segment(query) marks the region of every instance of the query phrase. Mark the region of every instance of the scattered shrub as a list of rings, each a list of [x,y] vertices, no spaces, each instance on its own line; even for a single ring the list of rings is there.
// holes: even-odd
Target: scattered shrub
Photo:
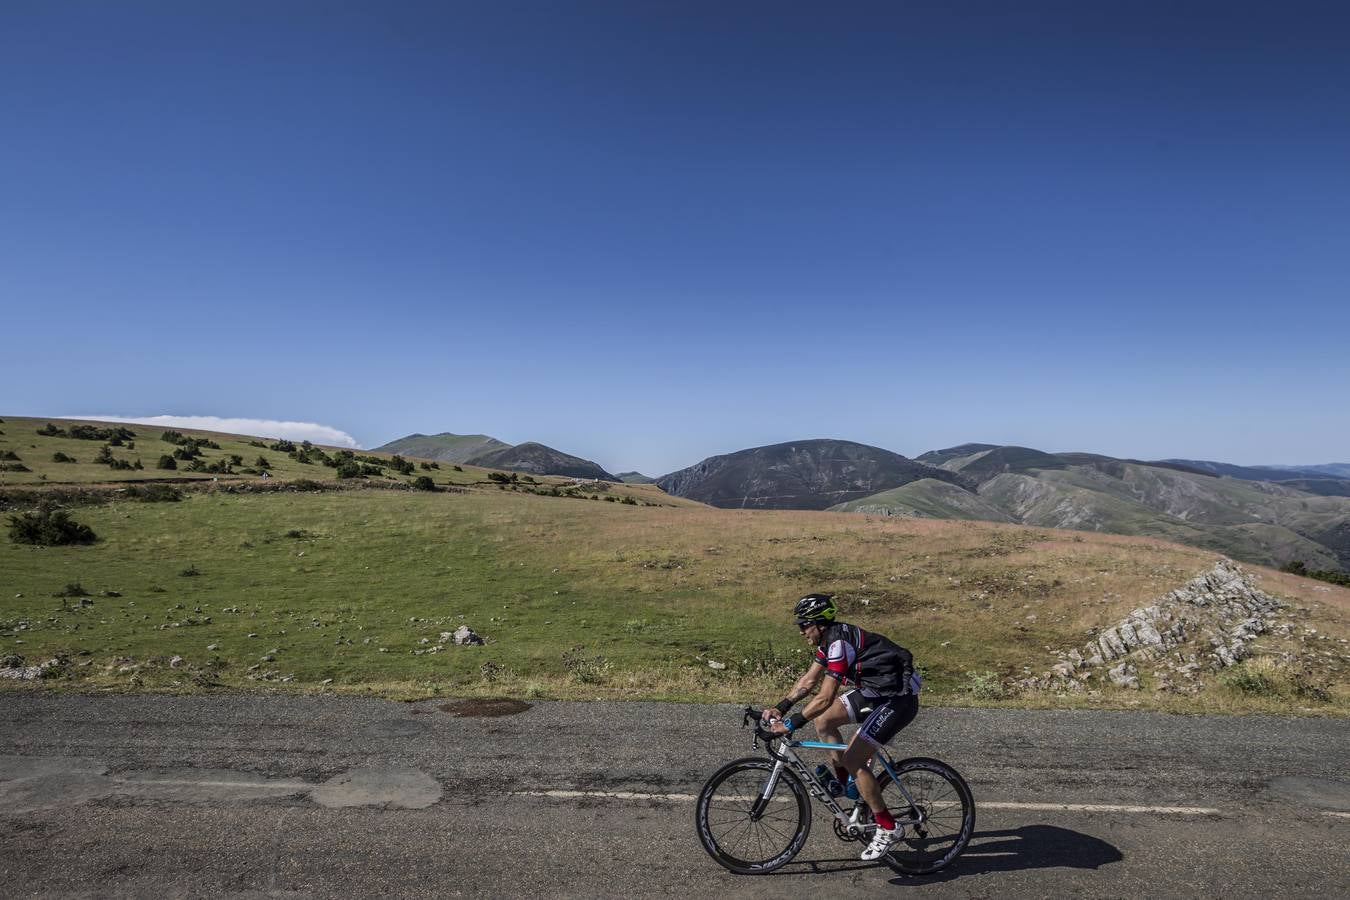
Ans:
[[[10,460],[17,461],[21,459],[13,450],[7,450],[0,454],[0,460]]]
[[[10,516],[10,537],[16,543],[50,546],[77,544],[90,544],[97,540],[95,533],[86,525],[76,522],[64,510],[55,510],[45,501],[35,513],[26,513]]]
[[[458,465],[454,465],[453,470],[457,472],[463,472],[462,466]],[[437,464],[433,463],[433,468],[440,468]]]
[[[415,469],[414,464],[398,455],[395,455],[386,463],[397,472],[405,475],[412,474]]]
[[[94,463],[101,464],[111,464],[114,460],[110,445],[103,445],[94,458]]]
[[[201,455],[199,450],[193,445],[189,444],[180,446],[173,451],[172,456],[176,459],[184,461],[190,461]]]
[[[1220,681],[1225,685],[1246,694],[1261,696],[1274,696],[1278,694],[1278,688],[1274,680],[1264,672],[1246,665],[1241,665],[1225,672],[1220,676]]]
[[[248,446],[259,447],[257,448],[267,449],[267,445],[263,442],[256,440],[252,440],[248,442]]]
[[[981,671],[967,672],[968,679],[964,687],[965,692],[976,699],[997,699],[1005,696],[1005,688],[996,672],[985,670]]]
[[[231,465],[243,465],[243,457],[238,454],[230,454],[228,458]]]
[[[258,469],[267,469],[271,468],[271,464],[266,457],[259,455],[253,466]]]
[[[86,425],[74,425],[69,428],[68,436],[77,439],[110,442],[117,438],[123,441],[134,439],[137,435],[129,429],[121,426],[106,428],[102,428]]]
[[[161,435],[161,440],[177,445],[183,444],[187,440],[183,434],[176,430],[166,430]]]
[[[130,462],[124,459],[112,458],[108,464],[112,470],[132,470],[136,467]]]
[[[428,476],[423,475],[416,478],[413,483],[413,487],[418,490],[427,491],[435,491],[436,487],[434,481]]]
[[[637,501],[631,496],[625,496],[620,503],[627,505],[637,505]]]
[[[156,465],[156,469],[167,470],[177,470],[177,462],[173,456],[165,454],[160,457]]]
[[[195,577],[199,576],[203,573],[195,567],[195,563],[179,572],[179,575],[183,577]]]
[[[338,479],[348,479],[360,477],[362,473],[360,466],[353,461],[347,460],[337,466],[336,475]]]
[[[78,582],[71,582],[66,584],[64,588],[53,593],[52,596],[57,598],[86,596],[90,593]]]
[[[159,484],[132,485],[125,489],[125,496],[143,502],[177,502],[183,499],[183,493],[169,485]]]
[[[58,463],[77,463],[76,459],[63,453],[58,451],[53,454],[52,461]]]
[[[31,471],[27,466],[21,463],[5,463],[0,465],[0,471],[22,473]]]
[[[295,452],[296,448],[294,443],[288,440],[283,439],[279,439],[267,447],[268,449],[279,452],[290,453]]]
[[[376,465],[368,464],[362,464],[360,468],[360,474],[366,476],[373,476],[378,477],[384,474],[382,468]]]
[[[585,646],[579,645],[562,654],[562,661],[565,669],[572,678],[580,683],[591,684],[597,684],[602,682],[611,670],[611,665],[601,654],[590,657],[584,655]]]
[[[285,537],[293,539],[304,539],[310,536],[307,531],[300,529],[292,529],[285,532]]]
[[[65,430],[57,427],[51,423],[47,423],[43,428],[37,429],[37,434],[44,436],[66,436]]]

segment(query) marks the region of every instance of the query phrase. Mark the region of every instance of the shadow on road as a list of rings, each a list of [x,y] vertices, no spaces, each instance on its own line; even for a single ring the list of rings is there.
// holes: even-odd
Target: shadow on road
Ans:
[[[927,882],[947,881],[966,876],[986,873],[1048,868],[1094,869],[1123,859],[1123,855],[1114,845],[1093,836],[1050,825],[1029,825],[1014,829],[975,832],[965,852],[946,869],[929,876],[899,876],[892,883],[900,884],[915,879]],[[879,867],[878,863],[863,862],[853,855],[835,859],[795,860],[773,874],[829,874]],[[865,845],[857,842],[858,851]]]
[[[976,832],[963,854],[947,868],[928,876],[913,876],[924,881],[946,881],[970,875],[1032,869],[1055,868],[1095,869],[1123,860],[1123,854],[1114,845],[1093,836],[1051,825],[1029,825],[1014,829]],[[893,883],[905,883],[910,877],[900,876]]]

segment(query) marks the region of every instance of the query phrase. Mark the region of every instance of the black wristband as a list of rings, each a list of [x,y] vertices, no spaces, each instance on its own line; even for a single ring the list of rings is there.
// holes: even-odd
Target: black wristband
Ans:
[[[792,700],[785,698],[776,705],[776,708],[780,714],[786,715],[790,711],[794,704]]]
[[[804,725],[808,720],[802,713],[795,713],[787,718],[787,726],[790,731],[795,731]]]

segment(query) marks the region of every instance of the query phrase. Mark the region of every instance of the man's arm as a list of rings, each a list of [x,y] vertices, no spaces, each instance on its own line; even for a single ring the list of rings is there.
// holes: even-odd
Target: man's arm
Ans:
[[[800,677],[777,707],[770,707],[764,710],[762,720],[766,723],[785,715],[792,706],[809,696],[826,671],[825,666],[818,662],[813,662],[806,672]],[[783,708],[786,703],[787,709]]]

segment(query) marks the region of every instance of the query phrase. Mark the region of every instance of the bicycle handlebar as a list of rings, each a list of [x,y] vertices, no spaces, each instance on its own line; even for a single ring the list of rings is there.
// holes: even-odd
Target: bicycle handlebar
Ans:
[[[787,735],[776,734],[764,728],[762,718],[763,711],[747,705],[744,709],[742,728],[753,721],[757,737],[767,742],[784,739]]]

